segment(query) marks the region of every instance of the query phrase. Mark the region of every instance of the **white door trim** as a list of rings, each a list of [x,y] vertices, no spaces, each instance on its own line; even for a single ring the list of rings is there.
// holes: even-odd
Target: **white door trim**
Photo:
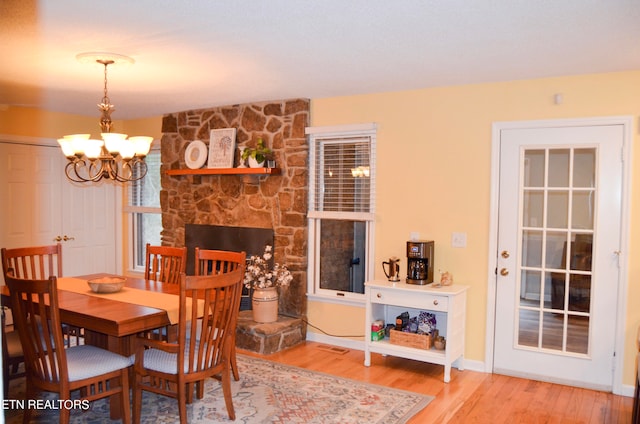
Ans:
[[[502,122],[493,122],[492,129],[491,175],[490,216],[487,285],[487,306],[485,356],[485,372],[493,373],[495,313],[496,309],[496,279],[498,240],[498,227],[500,152],[500,140],[501,130],[508,129],[608,125],[624,125],[624,140],[621,154],[623,166],[622,180],[621,252],[620,256],[619,289],[617,300],[617,309],[615,335],[615,351],[613,383],[613,394],[630,395],[623,390],[623,374],[626,315],[626,302],[628,287],[628,263],[630,216],[632,139],[633,116],[614,116],[590,118]]]

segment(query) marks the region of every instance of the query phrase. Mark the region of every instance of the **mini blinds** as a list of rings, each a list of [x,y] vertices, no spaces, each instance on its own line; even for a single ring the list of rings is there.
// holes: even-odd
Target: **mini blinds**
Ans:
[[[373,220],[375,201],[375,131],[363,131],[358,133],[351,132],[326,134],[312,132],[310,137],[312,181],[310,187],[309,218],[315,218],[319,217],[326,218],[368,220]]]
[[[161,189],[160,184],[160,178],[152,178],[160,175],[160,166],[161,156],[159,150],[152,150],[145,159],[148,168],[147,177],[131,182],[128,187],[128,207],[135,207],[138,212],[141,208],[160,208],[159,194]]]

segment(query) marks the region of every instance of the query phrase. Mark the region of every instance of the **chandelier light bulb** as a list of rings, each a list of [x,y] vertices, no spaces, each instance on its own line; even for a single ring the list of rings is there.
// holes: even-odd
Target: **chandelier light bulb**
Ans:
[[[148,154],[151,147],[151,144],[153,140],[153,137],[145,136],[135,136],[129,138],[129,141],[133,143],[135,150],[135,154],[140,157],[144,157]]]
[[[84,141],[84,154],[90,159],[96,159],[100,157],[104,143],[102,140],[90,139]]]

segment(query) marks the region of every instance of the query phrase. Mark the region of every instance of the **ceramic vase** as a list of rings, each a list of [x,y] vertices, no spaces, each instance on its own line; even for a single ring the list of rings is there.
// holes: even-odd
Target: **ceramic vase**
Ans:
[[[250,168],[260,168],[264,167],[264,161],[260,162],[257,162],[256,159],[250,156],[248,158],[248,163]]]
[[[278,321],[278,293],[276,287],[269,287],[267,288],[262,288],[254,289],[252,299],[253,321],[260,323],[268,323]]]

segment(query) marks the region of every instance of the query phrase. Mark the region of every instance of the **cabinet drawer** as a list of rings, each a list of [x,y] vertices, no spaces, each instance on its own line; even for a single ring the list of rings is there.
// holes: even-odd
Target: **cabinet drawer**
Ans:
[[[396,291],[391,291],[374,288],[371,291],[371,303],[377,303],[409,307],[426,310],[439,311],[448,311],[448,297],[429,294],[427,293],[404,293]]]

